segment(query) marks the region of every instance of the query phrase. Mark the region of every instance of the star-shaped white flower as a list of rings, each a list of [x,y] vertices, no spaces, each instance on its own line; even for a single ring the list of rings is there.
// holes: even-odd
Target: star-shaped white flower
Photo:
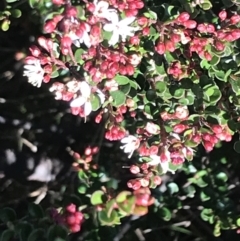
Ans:
[[[31,63],[24,65],[24,69],[23,76],[26,76],[28,78],[28,82],[37,87],[40,87],[42,83],[44,76],[44,72],[43,68],[42,68],[39,60],[37,59],[33,60],[32,59]]]
[[[116,10],[114,9],[109,9],[109,3],[105,1],[102,1],[94,0],[95,9],[93,13],[93,15],[99,18],[104,18],[110,20],[110,14],[114,12],[116,13]]]
[[[122,142],[123,144],[124,145],[119,148],[123,149],[124,153],[129,153],[128,158],[131,158],[132,155],[135,150],[139,147],[140,143],[139,138],[138,140],[135,136],[131,135],[128,135],[130,136],[125,137],[121,140],[121,144]]]
[[[70,106],[73,108],[78,108],[83,106],[84,110],[84,113],[85,117],[89,115],[90,114],[92,110],[92,106],[90,101],[91,89],[90,85],[85,81],[83,81],[79,83],[81,95],[75,99],[70,103]]]
[[[83,33],[83,35],[81,37],[77,36],[75,32],[71,31],[68,35],[72,40],[74,45],[79,48],[82,42],[83,43],[89,48],[90,46],[91,48],[91,43],[89,34],[90,30],[90,25],[86,23],[81,23],[84,24],[85,30]]]
[[[111,39],[109,41],[109,45],[115,45],[119,40],[120,35],[122,39],[122,41],[126,41],[126,37],[129,36],[134,36],[134,32],[140,29],[138,28],[129,26],[135,19],[135,17],[128,17],[119,21],[119,17],[118,17],[117,13],[113,12],[109,15],[110,17],[110,19],[111,23],[105,24],[103,28],[105,31],[109,32],[113,32]]]
[[[176,173],[174,171],[169,168],[169,164],[170,162],[168,161],[162,162],[160,156],[156,155],[152,155],[149,157],[153,160],[147,163],[152,166],[160,165],[162,170],[162,174],[163,172],[164,174],[168,172],[168,171],[172,173]]]

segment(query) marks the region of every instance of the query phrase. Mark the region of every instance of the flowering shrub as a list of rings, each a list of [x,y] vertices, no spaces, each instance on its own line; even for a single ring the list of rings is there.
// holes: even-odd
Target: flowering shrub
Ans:
[[[85,122],[92,120],[97,124],[105,126],[104,138],[111,142],[120,141],[120,148],[132,161],[129,167],[130,177],[126,186],[132,191],[124,190],[110,192],[105,186],[97,187],[94,191],[89,189],[100,179],[101,168],[93,160],[99,153],[100,146],[88,147],[81,153],[70,150],[75,160],[73,166],[82,182],[79,193],[87,195],[101,225],[112,226],[119,224],[121,218],[131,215],[144,215],[148,213],[148,208],[156,201],[149,190],[162,184],[161,175],[175,172],[183,167],[186,161],[192,161],[196,152],[201,144],[208,154],[222,141],[230,142],[234,134],[239,131],[239,95],[240,78],[239,65],[239,41],[240,37],[238,1],[224,1],[215,9],[213,1],[159,1],[127,0],[123,1],[113,0],[76,1],[64,0],[47,0],[43,1],[29,0],[30,6],[42,13],[43,27],[43,35],[37,38],[36,44],[30,47],[30,55],[26,57],[23,74],[33,86],[39,87],[46,84],[56,100],[67,102],[73,115],[82,117]],[[72,206],[66,208],[65,221],[72,232],[79,232],[83,217]],[[235,151],[240,152],[240,141],[234,143]]]
[[[144,5],[143,1],[127,1],[123,3],[116,1],[97,1],[87,2],[78,6],[73,6],[70,1],[52,1],[52,6],[57,12],[47,16],[43,28],[45,33],[50,34],[50,38],[38,37],[38,46],[30,47],[31,55],[27,57],[24,74],[33,85],[40,87],[43,82],[51,84],[50,91],[54,93],[57,100],[68,101],[73,114],[87,119],[91,113],[97,111],[96,122],[101,123],[104,114],[106,131],[105,138],[112,141],[120,140],[123,144],[122,149],[130,158],[135,151],[140,155],[139,162],[135,168],[131,167],[130,171],[135,174],[140,172],[139,165],[144,167],[144,178],[129,181],[128,186],[134,189],[149,186],[151,177],[158,179],[158,175],[168,171],[172,172],[187,159],[192,161],[195,148],[201,143],[209,153],[219,141],[231,141],[233,133],[237,130],[238,120],[236,111],[231,116],[227,116],[229,109],[225,106],[235,106],[238,94],[237,85],[238,67],[238,48],[230,44],[240,38],[240,31],[238,27],[240,15],[233,11],[221,10],[212,21],[202,20],[201,9],[208,10],[212,5],[194,2],[188,3],[181,8],[164,3],[158,7],[164,13],[160,16],[152,9]],[[57,81],[67,71],[73,76],[65,82]]]

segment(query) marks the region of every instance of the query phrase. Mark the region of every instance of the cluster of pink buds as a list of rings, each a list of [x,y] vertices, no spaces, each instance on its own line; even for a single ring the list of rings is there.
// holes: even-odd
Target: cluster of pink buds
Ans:
[[[64,212],[59,212],[55,209],[50,210],[50,215],[53,220],[58,224],[63,225],[68,227],[71,233],[75,233],[80,231],[81,230],[81,226],[84,220],[84,217],[82,213],[78,211],[76,205],[71,203],[62,211]]]
[[[121,127],[116,125],[112,125],[114,126],[111,126],[105,134],[105,138],[111,141],[113,141],[120,140],[124,138],[126,134],[126,131]]]
[[[83,214],[81,212],[77,211],[76,205],[75,204],[71,204],[67,206],[65,211],[63,215],[64,215],[66,224],[69,228],[69,230],[73,233],[79,232],[81,230],[81,226],[83,222],[84,218]]]

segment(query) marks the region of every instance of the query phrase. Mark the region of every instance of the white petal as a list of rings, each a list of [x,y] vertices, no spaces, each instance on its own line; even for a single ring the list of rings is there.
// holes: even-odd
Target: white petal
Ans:
[[[124,27],[132,23],[135,19],[135,17],[129,17],[127,18],[126,18],[120,21],[119,24],[120,27]]]
[[[109,41],[109,45],[116,45],[114,44],[118,43],[119,39],[119,35],[118,32],[113,32],[113,34],[110,40]]]
[[[83,97],[81,96],[73,100],[70,104],[71,107],[79,107],[83,105],[85,103],[86,99]]]
[[[112,32],[115,28],[115,25],[114,25],[110,23],[111,24],[105,24],[103,28],[104,30],[108,32]]]
[[[87,101],[84,106],[84,115],[87,116],[91,113],[92,109],[92,106],[90,102],[88,101]]]
[[[96,92],[100,99],[100,103],[103,104],[105,100],[105,96],[102,91],[98,89]]]
[[[113,11],[108,13],[111,15],[109,15],[109,19],[112,23],[113,24],[115,25],[119,23],[119,21],[118,14],[115,12]]]
[[[91,89],[89,84],[85,81],[81,81],[83,82],[80,82],[80,89],[81,95],[85,98],[89,98],[91,93]]]
[[[85,45],[89,48],[91,47],[90,36],[85,32],[83,36],[83,41]]]
[[[100,8],[102,12],[108,9],[109,5],[109,3],[105,1],[101,1],[99,2],[98,2],[97,6],[97,10],[98,12]]]

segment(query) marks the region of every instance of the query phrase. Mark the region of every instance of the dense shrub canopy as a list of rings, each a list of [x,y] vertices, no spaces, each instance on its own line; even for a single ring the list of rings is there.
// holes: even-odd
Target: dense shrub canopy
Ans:
[[[1,180],[0,197],[1,241],[16,240],[120,240],[218,240],[239,239],[240,221],[238,200],[240,143],[238,133],[240,129],[239,109],[240,63],[239,51],[240,45],[239,10],[240,2],[236,0],[203,1],[111,0],[78,1],[70,0],[7,0],[0,3],[0,18],[1,28],[0,45],[2,64],[0,71],[1,84],[0,93],[0,127],[1,135],[0,174]]]

